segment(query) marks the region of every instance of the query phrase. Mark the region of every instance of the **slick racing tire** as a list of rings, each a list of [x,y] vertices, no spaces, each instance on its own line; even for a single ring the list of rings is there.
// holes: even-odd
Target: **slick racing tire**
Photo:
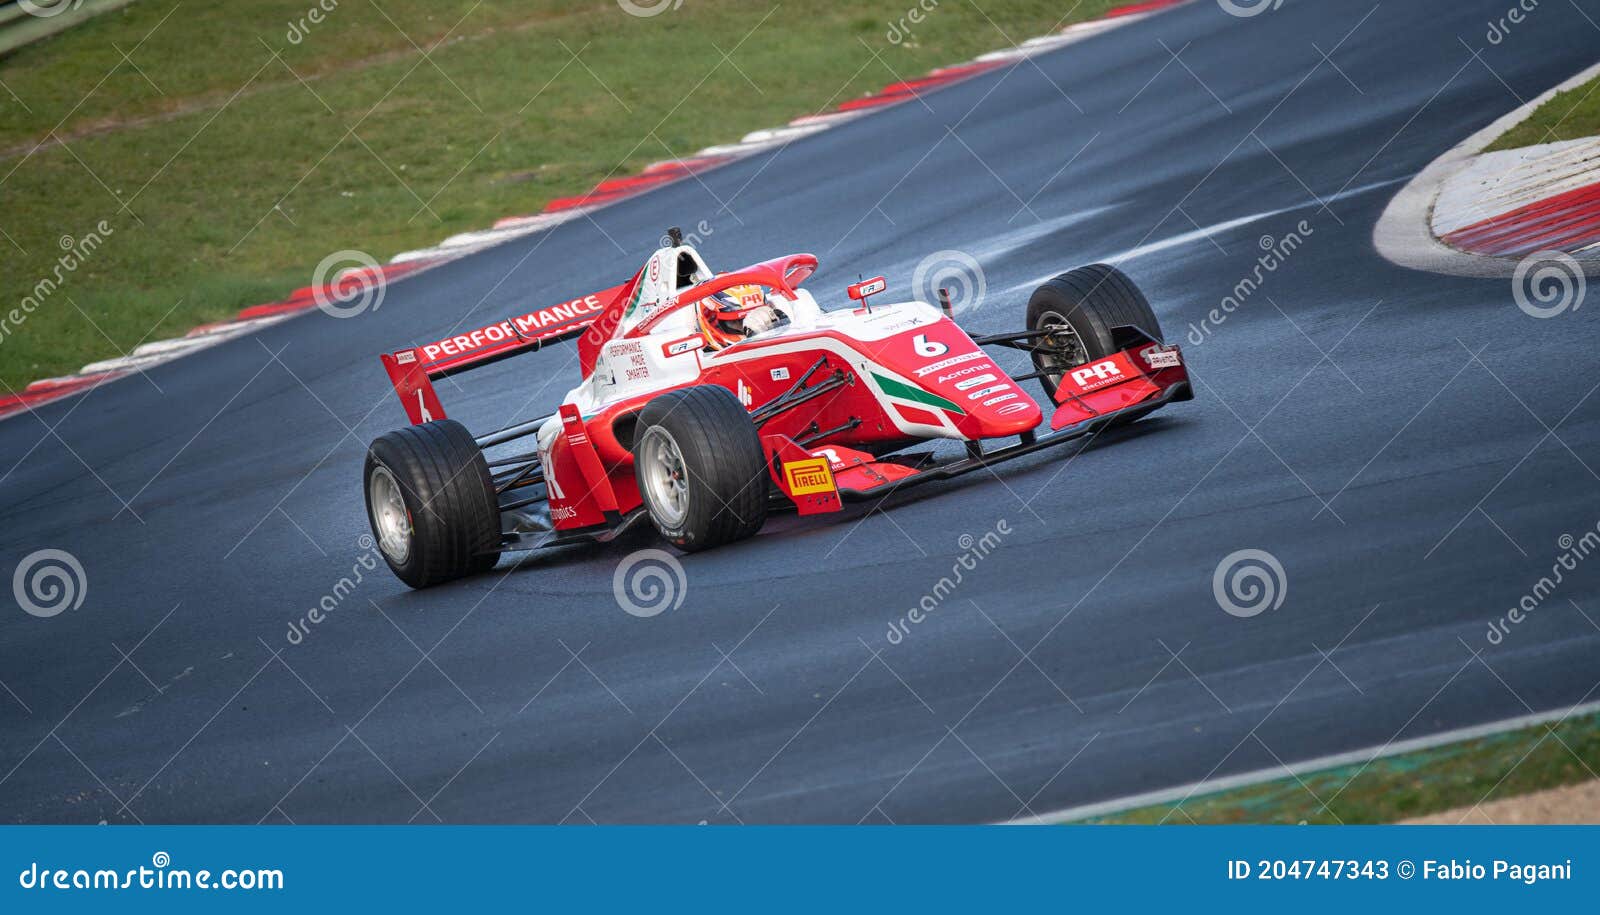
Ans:
[[[646,510],[657,531],[677,548],[691,553],[750,537],[760,530],[768,513],[768,479],[763,448],[748,413],[733,394],[720,386],[700,385],[669,391],[653,399],[640,411],[634,448],[636,481]]]
[[[1091,264],[1061,274],[1036,289],[1028,302],[1026,316],[1028,330],[1059,329],[1054,333],[1036,340],[1032,359],[1037,371],[1049,372],[1038,379],[1047,397],[1052,400],[1065,370],[1114,354],[1112,328],[1124,325],[1136,326],[1157,341],[1163,340],[1159,322],[1144,295],[1127,275],[1117,268],[1106,264]]]
[[[381,553],[395,575],[412,588],[423,588],[492,568],[499,559],[501,539],[500,515],[490,470],[470,432],[461,424],[447,418],[386,433],[370,445],[365,463],[364,484],[369,522]]]

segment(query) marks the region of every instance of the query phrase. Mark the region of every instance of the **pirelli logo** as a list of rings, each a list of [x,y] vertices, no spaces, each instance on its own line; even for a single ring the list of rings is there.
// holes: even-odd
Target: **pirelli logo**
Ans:
[[[785,463],[784,470],[791,494],[795,496],[834,491],[835,486],[829,461],[825,458],[813,458]]]

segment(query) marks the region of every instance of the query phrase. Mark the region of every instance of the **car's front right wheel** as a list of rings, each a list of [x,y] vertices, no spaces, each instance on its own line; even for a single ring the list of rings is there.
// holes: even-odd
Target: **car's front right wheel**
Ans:
[[[1028,302],[1026,317],[1028,330],[1046,332],[1033,342],[1033,360],[1036,370],[1047,373],[1039,377],[1046,396],[1052,399],[1066,370],[1116,353],[1112,328],[1131,324],[1159,342],[1162,338],[1160,323],[1149,303],[1134,281],[1119,269],[1108,264],[1092,264],[1062,273],[1037,288]]]

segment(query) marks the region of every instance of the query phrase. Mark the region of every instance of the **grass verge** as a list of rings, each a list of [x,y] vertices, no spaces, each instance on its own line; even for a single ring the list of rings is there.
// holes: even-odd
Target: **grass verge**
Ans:
[[[1600,76],[1571,90],[1558,93],[1536,109],[1533,114],[1490,144],[1486,151],[1502,150],[1600,135]]]
[[[1592,779],[1600,765],[1600,712],[1407,754],[1213,794],[1197,796],[1181,803],[1155,805],[1088,820],[1092,823],[1305,824],[1367,824],[1388,823]]]
[[[381,260],[512,214],[537,212],[548,199],[585,192],[598,181],[823,109],[887,84],[1100,14],[1118,1],[987,0],[983,5],[787,0],[779,4],[697,0],[646,18],[629,16],[618,2],[431,0],[265,0],[215,5],[143,0],[0,60],[0,251],[0,382],[12,389],[231,314],[305,284],[324,254],[356,248]],[[102,243],[64,270],[62,253],[93,233]],[[38,305],[20,321],[7,313],[31,296]],[[684,225],[714,214],[683,214]]]

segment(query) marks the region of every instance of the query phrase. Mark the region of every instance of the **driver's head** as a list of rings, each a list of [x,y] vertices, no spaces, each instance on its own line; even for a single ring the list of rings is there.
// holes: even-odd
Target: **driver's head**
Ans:
[[[731,287],[715,294],[702,301],[700,311],[701,330],[711,348],[719,349],[744,339],[751,331],[746,327],[747,321],[740,313],[751,308],[767,305],[767,298],[759,285],[741,285]]]

